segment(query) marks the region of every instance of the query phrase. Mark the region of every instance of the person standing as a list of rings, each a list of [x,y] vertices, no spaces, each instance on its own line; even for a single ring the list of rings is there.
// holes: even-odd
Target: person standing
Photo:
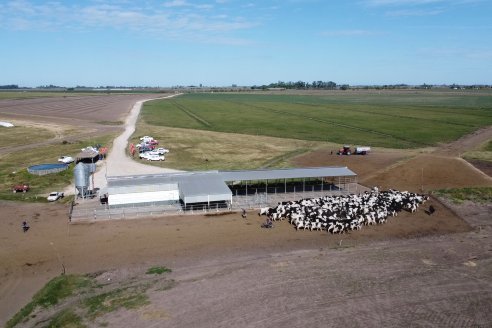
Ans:
[[[22,224],[22,228],[24,233],[28,231],[30,227],[28,223],[26,222],[28,221],[23,221]]]

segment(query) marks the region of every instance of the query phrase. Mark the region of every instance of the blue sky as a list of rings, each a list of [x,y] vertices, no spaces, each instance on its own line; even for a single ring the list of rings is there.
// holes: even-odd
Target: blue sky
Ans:
[[[119,0],[65,1],[1,0],[0,5],[0,84],[15,84],[32,87],[49,84],[66,86],[87,85],[161,86],[192,85],[216,86],[266,84],[278,81],[333,81],[339,84],[453,84],[492,84],[492,0],[347,0],[343,1],[313,0],[266,0],[262,1],[210,0],[127,1]]]

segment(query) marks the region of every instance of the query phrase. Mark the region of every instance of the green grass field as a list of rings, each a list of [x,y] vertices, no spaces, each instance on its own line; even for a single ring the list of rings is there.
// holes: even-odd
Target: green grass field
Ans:
[[[483,161],[492,162],[492,140],[489,140],[489,141],[485,143],[476,149],[475,150],[471,150],[463,154],[463,158],[471,160],[478,160]]]
[[[140,122],[131,140],[134,144],[138,142],[138,137],[144,135],[150,135],[160,141],[160,146],[168,148],[171,152],[167,154],[165,162],[144,162],[148,164],[182,170],[241,169],[254,169],[270,167],[290,167],[289,158],[314,149],[325,146],[337,147],[335,145],[324,142],[269,137],[265,136],[248,136],[247,138],[242,134],[227,133],[208,131],[154,126]]]
[[[98,143],[104,145],[109,145],[114,137],[114,135],[105,135],[90,140],[80,141],[65,144],[62,142],[11,153],[0,156],[0,199],[9,200],[34,201],[46,202],[46,194],[52,191],[62,191],[66,186],[70,184],[73,177],[73,170],[74,164],[70,165],[69,169],[61,172],[40,176],[30,174],[26,169],[32,165],[48,163],[57,163],[57,159],[62,155],[76,156],[80,152],[81,148]],[[30,191],[23,193],[14,193],[10,190],[13,184],[28,183],[30,186]]]
[[[475,93],[439,93],[428,91],[417,91],[409,93],[387,93],[347,91],[347,93],[332,93],[309,95],[273,94],[254,94],[210,93],[188,94],[169,100],[158,100],[146,103],[142,112],[143,121],[151,125],[203,130],[316,141],[328,141],[340,144],[365,145],[394,148],[416,148],[435,145],[439,143],[452,141],[483,126],[492,124],[492,92]]]

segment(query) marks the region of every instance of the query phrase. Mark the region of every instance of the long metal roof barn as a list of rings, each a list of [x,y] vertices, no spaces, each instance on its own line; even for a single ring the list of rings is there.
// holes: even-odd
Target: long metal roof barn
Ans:
[[[162,174],[108,177],[108,191],[111,200],[111,195],[122,194],[135,194],[141,192],[155,192],[159,191],[164,192],[175,188],[179,189],[179,197],[185,204],[189,203],[193,203],[217,201],[230,201],[233,194],[225,182],[238,181],[250,181],[284,179],[310,178],[327,177],[356,177],[355,173],[346,167],[319,167],[317,168],[304,168],[261,170],[221,171],[209,171],[185,172]]]
[[[305,168],[283,169],[261,170],[237,171],[219,171],[220,176],[222,177],[224,181],[247,180],[257,180],[284,179],[305,178],[327,177],[350,176],[356,176],[355,173],[346,167],[319,167],[315,168]]]

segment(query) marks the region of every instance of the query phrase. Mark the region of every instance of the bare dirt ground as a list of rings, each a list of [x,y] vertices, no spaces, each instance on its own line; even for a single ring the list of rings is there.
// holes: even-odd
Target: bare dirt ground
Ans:
[[[237,214],[216,217],[186,216],[68,225],[67,208],[59,204],[20,204],[13,202],[0,202],[0,323],[4,323],[16,312],[49,280],[60,273],[63,264],[69,273],[82,273],[106,270],[115,278],[126,279],[130,270],[141,271],[155,265],[162,265],[174,269],[170,277],[177,282],[172,289],[150,291],[151,304],[136,310],[122,310],[108,314],[99,321],[110,327],[132,326],[139,327],[298,327],[303,326],[326,327],[387,327],[410,326],[441,327],[492,327],[492,253],[491,232],[492,204],[480,206],[468,204],[449,210],[435,200],[431,200],[437,211],[432,217],[425,214],[422,207],[416,214],[404,213],[383,225],[370,227],[342,236],[318,232],[296,231],[286,222],[276,223],[274,229],[264,230],[258,228],[263,219],[250,212],[246,221]],[[323,151],[296,159],[300,165],[313,166],[345,165],[357,172],[362,183],[398,189],[420,190],[422,166],[424,170],[424,190],[445,186],[491,185],[490,178],[466,162],[456,157],[463,147],[470,147],[465,137],[445,151],[416,154],[405,151],[377,151],[367,156],[336,156]],[[30,222],[31,230],[23,234],[20,224],[24,219]],[[488,132],[480,132],[473,143],[485,138]]]
[[[492,163],[490,162],[479,160],[466,160],[469,162],[475,167],[486,174],[490,177],[492,177]]]
[[[241,276],[235,298],[244,292],[242,297],[249,298],[251,293],[261,295],[264,299],[245,301],[246,310],[254,302],[256,306],[286,301],[300,293],[298,284],[308,286],[316,272],[329,281],[344,256],[336,250],[342,241],[342,249],[358,249],[362,246],[367,248],[375,241],[385,241],[413,238],[457,232],[464,233],[470,230],[470,226],[434,200],[433,203],[437,210],[436,215],[429,217],[422,209],[416,214],[404,213],[384,225],[368,227],[359,232],[341,236],[335,236],[320,232],[296,231],[286,222],[277,223],[273,230],[263,230],[259,227],[264,218],[250,212],[246,220],[241,219],[239,214],[214,217],[186,216],[139,220],[125,220],[92,224],[67,224],[66,207],[56,204],[27,204],[20,207],[14,202],[2,202],[2,217],[0,233],[0,277],[0,318],[6,320],[30,299],[31,295],[51,278],[60,273],[62,262],[69,273],[76,273],[162,265],[172,268],[180,280],[191,282],[198,288],[195,292],[200,293],[201,288],[213,293],[208,297],[202,294],[204,303],[217,302],[216,307],[228,294],[211,296],[222,291],[220,277],[233,278],[227,274],[213,273],[209,284],[207,277],[212,272],[222,272],[229,265],[241,265],[231,272],[249,272],[250,277]],[[321,253],[334,264],[326,274],[319,270],[304,269],[304,261]],[[173,304],[184,306],[194,287],[190,286],[185,298],[173,297]],[[24,234],[19,226],[23,219],[30,222],[31,230]],[[376,246],[373,260],[377,262],[385,257]],[[268,298],[263,289],[266,285],[268,290],[282,287]],[[173,317],[195,317],[189,313],[178,314],[172,308]],[[224,320],[228,319],[227,311],[212,317]],[[255,273],[255,268],[265,266],[274,272],[267,273],[261,270]],[[287,278],[293,268],[298,268],[297,277]],[[312,290],[308,287],[301,299],[308,298]],[[300,254],[301,263],[291,262],[296,258]],[[273,296],[285,291],[280,300]],[[233,281],[223,281],[231,288]],[[134,326],[148,326],[143,321]],[[198,275],[196,282],[188,276]],[[363,289],[364,278],[357,287]],[[274,306],[274,311],[282,311],[280,307]],[[281,264],[283,255],[287,264]],[[269,265],[267,259],[276,259]],[[290,280],[294,289],[288,289]],[[258,286],[255,292],[250,284]],[[248,285],[247,289],[242,288],[244,283]],[[283,272],[289,265],[293,267]],[[307,281],[302,280],[305,273]],[[187,311],[194,311],[186,306]]]
[[[337,149],[320,149],[313,152],[296,157],[292,161],[295,166],[304,167],[335,166],[345,166],[357,173],[359,181],[363,180],[371,176],[376,175],[386,169],[400,162],[408,159],[416,155],[418,151],[408,150],[398,150],[374,149],[369,155],[363,156],[344,156],[336,155]]]
[[[335,155],[336,151],[328,150],[320,150],[316,153],[304,155],[293,160],[295,164],[309,166],[342,165],[347,166],[358,174],[358,182],[367,186],[379,186],[384,189],[395,188],[417,192],[428,191],[443,188],[481,186],[492,186],[492,178],[475,166],[459,157],[463,153],[490,139],[492,135],[492,125],[485,128],[478,130],[451,143],[443,145],[434,149],[429,149],[421,151],[397,150],[376,150],[365,156],[343,156]]]

